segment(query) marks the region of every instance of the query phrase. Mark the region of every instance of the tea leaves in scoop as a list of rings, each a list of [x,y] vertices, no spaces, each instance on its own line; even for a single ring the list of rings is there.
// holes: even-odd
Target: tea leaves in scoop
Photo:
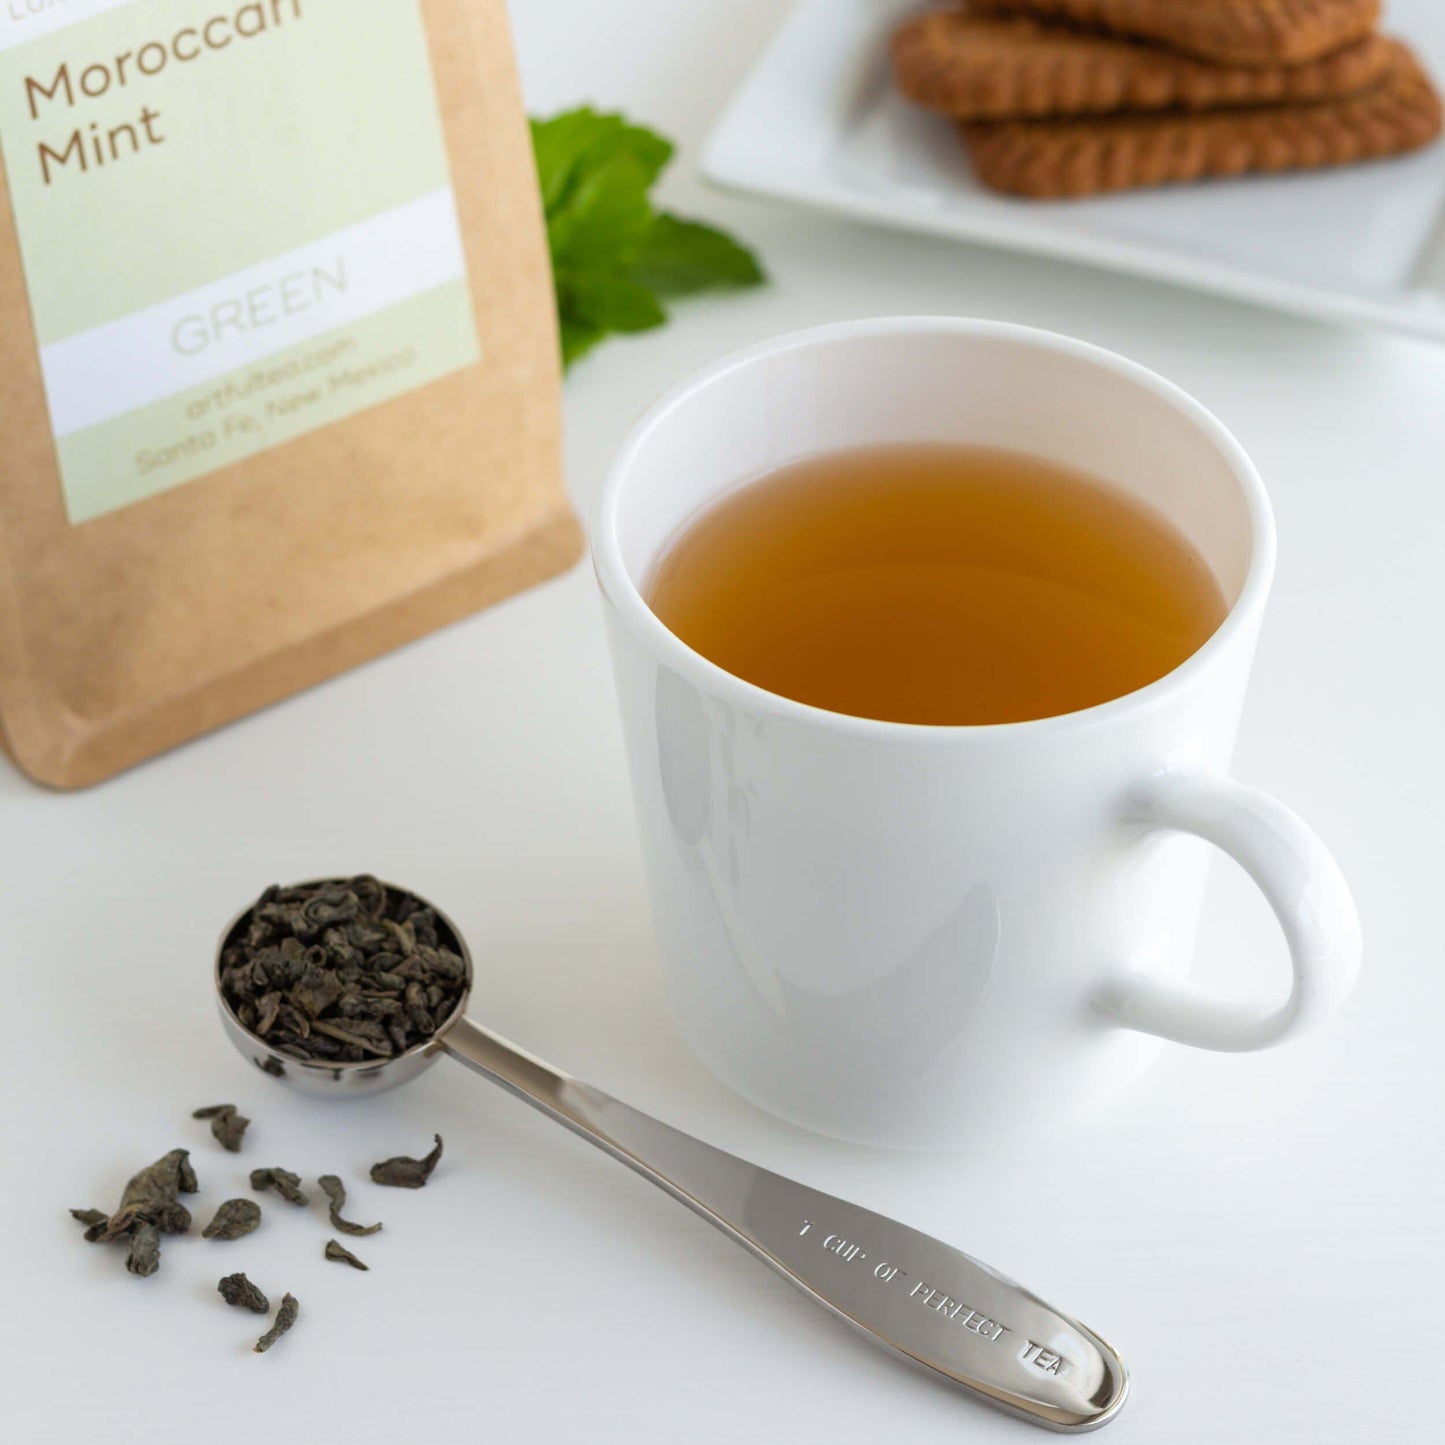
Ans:
[[[359,1063],[389,1058],[428,1041],[455,1010],[466,990],[467,970],[456,941],[430,908],[412,894],[387,888],[369,875],[345,881],[266,889],[222,949],[219,986],[240,1024],[276,1051],[301,1060],[331,1063]]]

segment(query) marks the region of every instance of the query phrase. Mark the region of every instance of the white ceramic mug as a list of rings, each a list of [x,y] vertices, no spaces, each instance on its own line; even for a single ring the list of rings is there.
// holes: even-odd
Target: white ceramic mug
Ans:
[[[1213,1050],[1257,1050],[1303,1032],[1333,1010],[1352,985],[1361,949],[1356,911],[1336,864],[1314,834],[1288,808],[1226,775],[1275,558],[1273,515],[1255,467],[1216,419],[1171,384],[1112,353],[1041,331],[982,321],[924,317],[844,323],[780,338],[721,361],[666,395],[639,423],[615,464],[595,517],[592,548],[605,606],[655,921],[672,1009],[687,1040],[716,1075],[763,1108],[824,1133],[886,1146],[954,1145],[1095,1100],[1135,1073],[1161,1038]],[[899,441],[969,443],[1018,450],[1078,467],[1144,500],[1178,525],[1211,567],[1231,606],[1215,636],[1165,678],[1130,694],[1070,715],[1006,725],[942,727],[881,722],[831,713],[765,691],[718,668],[670,634],[643,600],[652,567],[682,526],[727,490],[805,455]],[[1289,1000],[1272,1012],[1235,1006],[1188,981],[1208,856],[1180,835],[1202,837],[1246,868],[1280,919],[1294,965]]]

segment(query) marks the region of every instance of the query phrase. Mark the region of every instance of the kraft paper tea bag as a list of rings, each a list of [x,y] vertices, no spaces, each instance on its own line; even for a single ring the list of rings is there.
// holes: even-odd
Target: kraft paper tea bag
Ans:
[[[561,488],[558,360],[547,254],[527,129],[501,0],[4,0],[0,12],[0,720],[6,749],[28,774],[53,785],[79,787],[409,640],[569,566],[581,541]]]

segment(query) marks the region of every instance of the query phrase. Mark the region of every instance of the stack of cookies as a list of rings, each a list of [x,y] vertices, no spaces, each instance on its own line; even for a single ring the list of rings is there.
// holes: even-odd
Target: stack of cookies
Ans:
[[[977,175],[993,189],[1031,197],[1071,197],[1211,177],[1327,166],[1399,154],[1428,144],[1441,132],[1441,102],[1419,62],[1405,44],[1377,33],[1379,0],[969,0],[964,6],[915,16],[894,35],[893,52],[897,83],[910,100],[958,120]]]

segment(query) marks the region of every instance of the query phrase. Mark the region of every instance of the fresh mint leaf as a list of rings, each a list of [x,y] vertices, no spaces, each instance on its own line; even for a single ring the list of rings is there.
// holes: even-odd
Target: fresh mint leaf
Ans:
[[[544,209],[549,215],[560,205],[582,154],[592,137],[592,112],[584,108],[560,114],[544,121],[532,118],[530,127],[540,191]]]
[[[670,141],[646,128],[628,123],[621,115],[600,113],[585,105],[543,121],[533,120],[531,126],[544,209],[550,214],[568,203],[572,189],[583,175],[618,158],[628,158],[646,175],[644,190],[650,187],[674,153]]]
[[[674,152],[670,141],[622,116],[583,106],[531,124],[554,276],[564,366],[569,366],[611,334],[648,330],[666,323],[661,298],[760,283],[764,276],[753,253],[713,227],[654,210],[648,194]]]
[[[709,290],[757,285],[765,278],[754,254],[727,234],[704,223],[686,220],[666,212],[657,215],[641,244],[633,275],[660,296],[677,297]]]
[[[568,203],[547,220],[548,238],[555,269],[609,267],[634,257],[655,220],[647,194],[649,183],[644,169],[624,154],[607,161],[578,177]]]
[[[663,325],[668,317],[651,290],[624,274],[603,274],[574,275],[565,282],[566,313],[605,332],[631,333],[650,329]]]
[[[608,335],[604,330],[564,314],[559,323],[561,346],[564,369],[589,352]]]

